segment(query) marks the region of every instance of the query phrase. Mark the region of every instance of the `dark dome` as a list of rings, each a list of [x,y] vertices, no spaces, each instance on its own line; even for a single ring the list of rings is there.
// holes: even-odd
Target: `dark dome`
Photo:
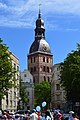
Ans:
[[[38,18],[36,22],[36,27],[39,28],[44,28],[44,21],[40,18]]]
[[[30,53],[39,52],[37,51],[42,52],[51,53],[49,45],[46,41],[45,39],[44,41],[43,37],[41,40],[35,40],[32,44],[30,48],[29,53]]]
[[[30,48],[29,52],[30,54],[36,52],[42,52],[50,54],[51,53],[49,45],[46,41],[45,38],[45,34],[44,21],[42,20],[40,11],[39,10],[38,19],[36,21],[35,36],[35,39]]]

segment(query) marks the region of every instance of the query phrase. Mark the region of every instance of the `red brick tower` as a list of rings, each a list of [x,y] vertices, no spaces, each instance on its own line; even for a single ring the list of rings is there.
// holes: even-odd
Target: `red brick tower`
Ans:
[[[53,55],[52,56],[51,51],[49,45],[45,39],[45,34],[44,21],[42,20],[40,11],[39,9],[38,19],[36,21],[35,35],[35,39],[32,44],[29,51],[28,58],[28,69],[33,76],[33,79],[34,83],[39,83],[44,80],[45,81],[51,82],[52,78],[52,71],[53,59],[52,61]]]

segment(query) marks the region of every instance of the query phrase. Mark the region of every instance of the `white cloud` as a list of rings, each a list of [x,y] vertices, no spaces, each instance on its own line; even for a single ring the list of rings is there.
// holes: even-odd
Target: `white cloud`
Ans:
[[[0,21],[0,25],[5,26],[19,27],[23,25],[23,27],[28,27],[33,25],[33,21],[34,23],[37,16],[39,7],[40,6],[38,6],[40,2],[42,4],[41,9],[43,15],[44,13],[44,17],[49,17],[50,15],[50,17],[54,22],[53,16],[56,15],[63,15],[59,17],[64,17],[65,14],[67,14],[67,16],[71,14],[80,16],[80,0],[49,0],[51,1],[47,0],[39,0],[41,1],[37,0],[4,0],[4,3],[3,0],[2,1],[1,3],[0,1],[0,13],[1,11],[0,18],[1,18]],[[48,18],[47,20],[46,18],[47,24],[48,22],[47,26],[53,29],[57,29],[58,27],[58,22],[54,24],[49,24]],[[3,21],[6,19],[6,22]]]
[[[7,7],[7,5],[2,3],[0,3],[0,9],[6,9]]]
[[[7,18],[3,17],[0,21],[0,26],[11,27],[16,27],[20,28],[18,27],[23,28],[29,28],[34,27],[33,25],[34,23],[33,22],[33,18],[32,20],[29,18],[25,20],[26,19],[22,19],[14,20],[13,19],[9,20],[9,18]],[[29,21],[30,21],[30,22],[29,23]]]
[[[62,13],[69,13],[76,14],[80,14],[80,1],[78,0],[51,0],[53,1],[50,0],[49,2],[45,2],[45,5],[43,2],[44,6],[43,4],[44,11],[48,12],[52,12],[51,13],[53,12]]]

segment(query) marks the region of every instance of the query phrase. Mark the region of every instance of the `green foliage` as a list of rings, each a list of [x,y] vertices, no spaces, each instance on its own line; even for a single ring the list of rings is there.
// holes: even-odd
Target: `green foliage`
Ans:
[[[3,45],[3,40],[0,39],[0,101],[4,96],[5,95],[6,95],[7,90],[11,88],[13,86],[15,86],[15,84],[11,82],[13,81],[11,81],[14,76],[14,75],[16,72],[13,67],[12,64],[11,54],[8,49],[8,48],[4,43]]]
[[[20,88],[19,92],[20,90],[20,96],[21,100],[23,103],[23,104],[27,105],[28,101],[28,95],[26,87],[24,82],[20,79],[20,85],[19,90]]]
[[[42,102],[45,101],[48,103],[50,103],[51,99],[51,86],[49,82],[43,81],[41,83],[37,83],[36,82],[34,91],[35,97],[35,104],[37,105],[41,105]]]
[[[65,62],[61,63],[61,84],[64,88],[66,92],[66,96],[68,101],[76,102],[80,102],[80,44],[77,44],[78,47],[76,51],[73,51],[67,55],[67,58],[63,61]]]

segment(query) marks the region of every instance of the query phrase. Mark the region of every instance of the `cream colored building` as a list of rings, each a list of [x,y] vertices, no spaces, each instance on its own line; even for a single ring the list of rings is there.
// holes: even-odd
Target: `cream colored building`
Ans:
[[[62,108],[64,108],[66,103],[65,96],[65,92],[62,88],[60,82],[60,64],[54,64],[53,67],[53,71],[52,69],[53,73],[53,78],[52,83],[51,87],[52,85],[51,92],[51,97],[52,101],[51,99],[52,105],[53,108],[59,108],[57,109]]]
[[[13,112],[17,111],[17,105],[19,98],[19,60],[15,55],[11,53],[12,62],[13,68],[14,66],[17,71],[18,69],[18,71],[15,75],[15,77],[17,80],[15,84],[17,85],[17,87],[13,87],[6,92],[9,93],[5,96],[3,97],[6,99],[2,99],[2,110],[7,110],[11,112]]]
[[[28,102],[26,106],[25,105],[25,110],[30,110],[28,109],[32,110],[34,107],[34,88],[33,77],[29,71],[25,69],[22,73],[21,71],[21,78],[23,83],[26,88],[26,90],[28,98]]]

